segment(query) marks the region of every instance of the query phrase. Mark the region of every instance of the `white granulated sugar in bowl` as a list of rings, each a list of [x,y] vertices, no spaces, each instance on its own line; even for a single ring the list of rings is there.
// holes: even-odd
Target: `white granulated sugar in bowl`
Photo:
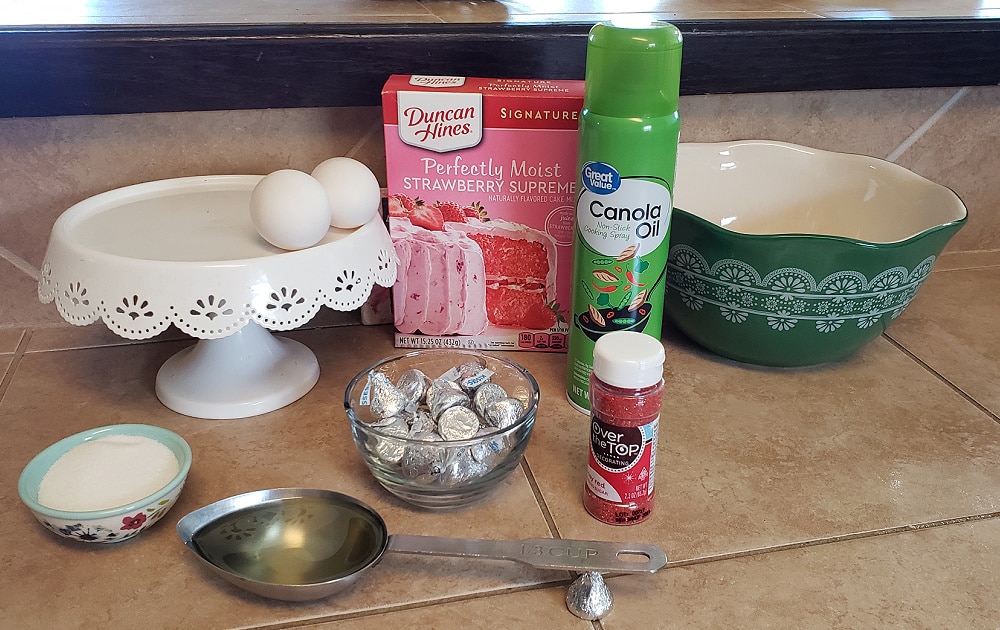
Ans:
[[[112,435],[82,443],[72,448],[56,460],[43,477],[39,485],[38,502],[52,509],[77,512],[103,510],[125,505],[151,495],[169,483],[180,470],[180,464],[171,450],[156,440],[142,436],[124,435]]]

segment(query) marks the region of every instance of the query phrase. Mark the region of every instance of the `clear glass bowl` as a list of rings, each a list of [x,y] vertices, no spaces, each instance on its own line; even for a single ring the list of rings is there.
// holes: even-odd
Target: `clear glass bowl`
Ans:
[[[422,350],[382,360],[366,368],[351,380],[345,392],[345,406],[355,443],[363,460],[380,484],[396,496],[412,504],[428,509],[449,509],[466,506],[481,500],[519,465],[533,428],[539,399],[539,385],[529,372],[519,365],[503,358],[472,351],[450,350]],[[394,385],[407,370],[417,369],[433,380],[456,368],[472,362],[491,373],[489,382],[500,385],[510,397],[521,401],[524,410],[510,425],[498,430],[488,425],[476,436],[469,439],[449,440],[437,436],[430,442],[426,431],[410,430],[404,434],[405,422],[412,424],[414,410],[426,406],[413,404],[394,421],[388,422],[373,411],[370,402],[372,390],[367,391],[370,373],[381,372]]]

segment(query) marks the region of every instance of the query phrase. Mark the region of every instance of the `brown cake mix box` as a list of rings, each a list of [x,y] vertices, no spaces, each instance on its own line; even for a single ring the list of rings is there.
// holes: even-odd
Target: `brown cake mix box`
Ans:
[[[583,82],[404,75],[393,75],[386,83],[382,93],[386,154],[390,232],[399,261],[397,281],[391,291],[396,347],[410,348],[452,347],[494,350],[566,351],[575,199],[578,120],[583,98]]]

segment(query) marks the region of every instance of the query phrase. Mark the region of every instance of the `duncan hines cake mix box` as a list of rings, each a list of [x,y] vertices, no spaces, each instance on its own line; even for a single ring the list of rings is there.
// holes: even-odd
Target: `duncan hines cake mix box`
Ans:
[[[550,81],[404,75],[393,75],[383,87],[383,102],[390,232],[398,258],[398,276],[392,292],[395,346],[405,348],[459,347],[477,349],[567,351],[576,177],[577,129],[583,98],[583,81]]]

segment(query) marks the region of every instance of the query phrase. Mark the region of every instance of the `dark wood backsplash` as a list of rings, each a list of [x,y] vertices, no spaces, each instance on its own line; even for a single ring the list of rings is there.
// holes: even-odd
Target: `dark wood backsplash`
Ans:
[[[0,31],[0,117],[7,117],[293,107],[379,105],[381,85],[391,73],[566,79],[583,79],[588,24],[522,25],[482,24],[388,25],[327,24],[152,27],[103,27],[63,29],[11,29]],[[983,85],[1000,84],[1000,19],[918,19],[878,20],[732,20],[676,22],[685,37],[681,93],[693,94]]]

